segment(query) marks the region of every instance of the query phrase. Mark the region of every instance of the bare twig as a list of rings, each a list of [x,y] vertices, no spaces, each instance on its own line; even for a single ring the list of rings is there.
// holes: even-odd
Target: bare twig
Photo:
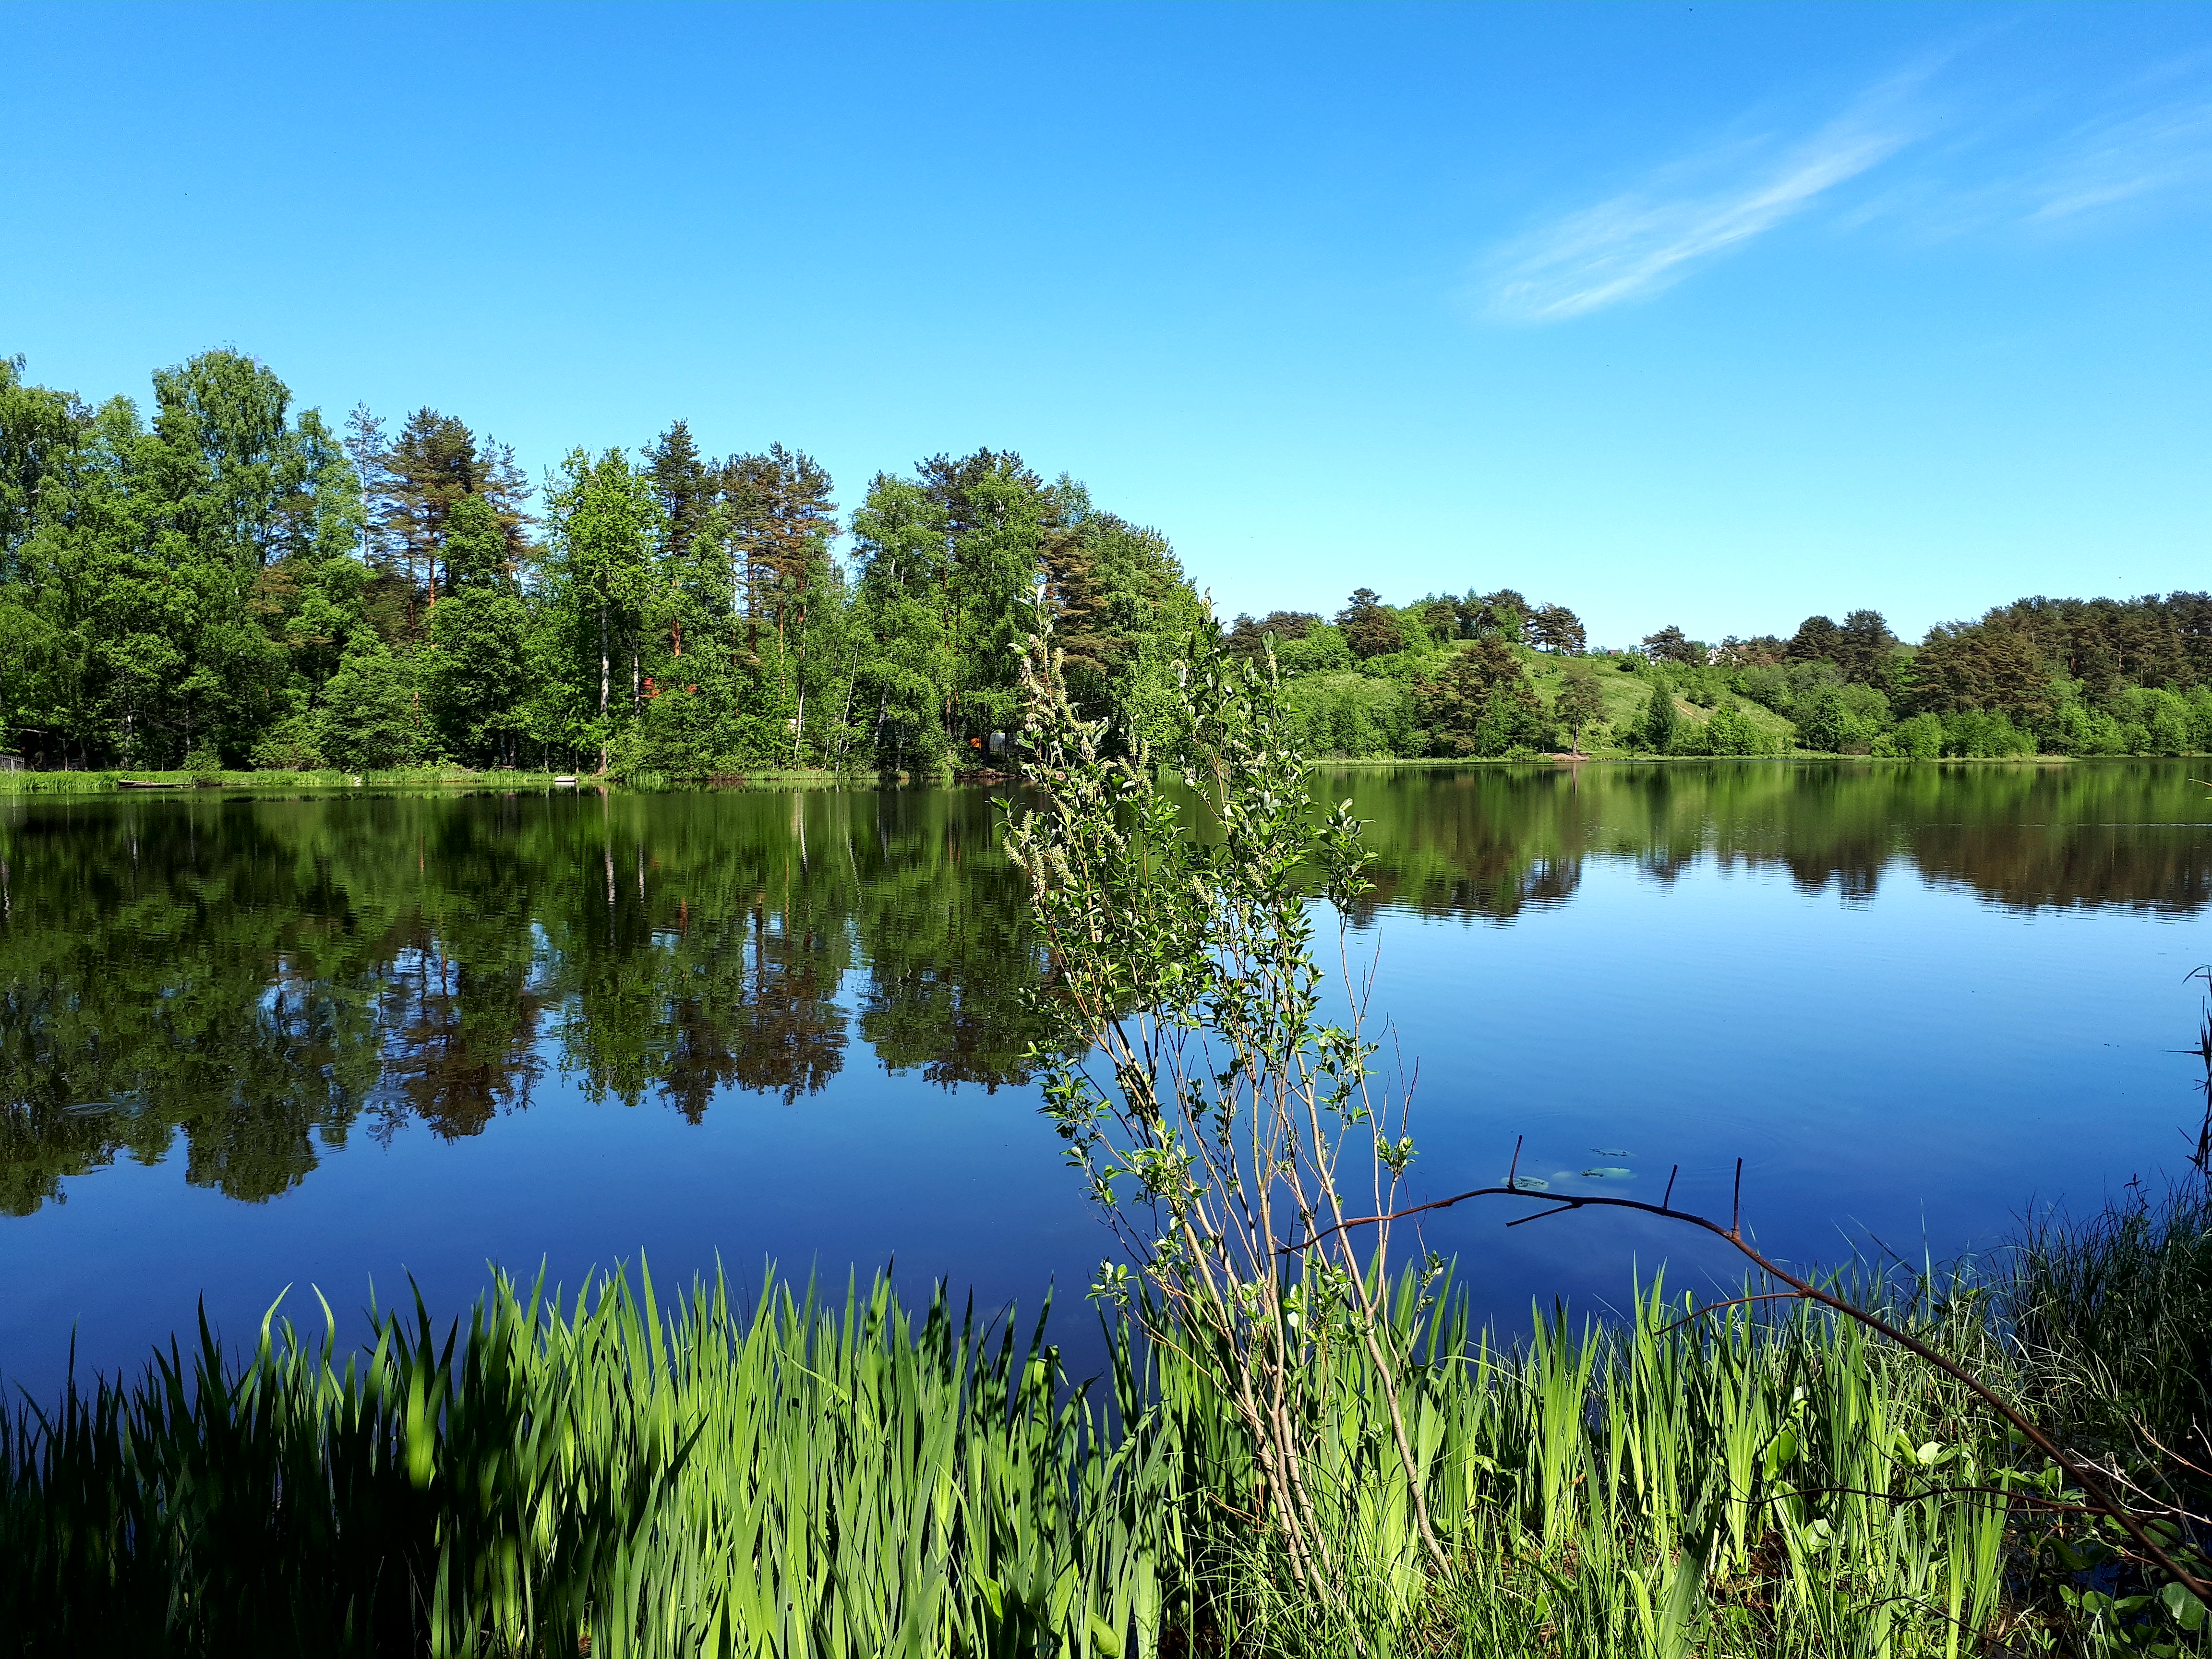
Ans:
[[[2212,1583],[2181,1565],[2151,1534],[2131,1506],[2119,1501],[2106,1472],[2094,1463],[2075,1457],[1966,1369],[1887,1321],[1788,1271],[1763,1254],[1746,1237],[1741,1226],[1742,1159],[1736,1159],[1731,1219],[1727,1227],[1699,1213],[1629,1198],[1604,1195],[1532,1194],[1512,1185],[1481,1187],[1381,1217],[1356,1219],[1341,1224],[1350,1228],[1451,1207],[1469,1200],[1486,1197],[1541,1198],[1554,1206],[1507,1224],[1511,1226],[1588,1207],[1624,1210],[1678,1222],[1702,1230],[1726,1242],[1765,1274],[1790,1287],[1789,1294],[1776,1298],[1810,1301],[1858,1322],[1911,1352],[1969,1389],[2069,1476],[2091,1498],[2094,1507],[2118,1522],[2143,1555],[2203,1601],[2212,1601]],[[1328,1235],[1322,1233],[1298,1245],[1284,1247],[1286,1252],[1308,1249]]]

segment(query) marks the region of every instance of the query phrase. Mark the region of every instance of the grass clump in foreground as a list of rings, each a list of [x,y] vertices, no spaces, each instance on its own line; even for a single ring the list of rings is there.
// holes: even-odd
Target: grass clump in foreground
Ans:
[[[1727,1310],[1699,1320],[1654,1288],[1620,1326],[1575,1328],[1560,1314],[1511,1350],[1469,1330],[1459,1300],[1402,1283],[1385,1316],[1408,1361],[1396,1380],[1428,1510],[1452,1565],[1431,1569],[1367,1352],[1340,1346],[1316,1384],[1308,1486],[1345,1577],[1326,1602],[1305,1595],[1251,1509],[1264,1486],[1216,1372],[1116,1326],[1104,1392],[1071,1386],[1045,1334],[957,1316],[941,1294],[915,1318],[880,1284],[828,1304],[773,1282],[746,1308],[715,1281],[666,1309],[618,1273],[567,1306],[498,1283],[461,1334],[393,1316],[359,1355],[271,1321],[252,1354],[233,1364],[204,1328],[197,1350],[164,1353],[136,1384],[105,1382],[12,1418],[0,1448],[0,1622],[25,1653],[398,1653],[793,1654],[1515,1653],[1930,1654],[2125,1649],[2125,1625],[2033,1603],[2050,1547],[2033,1514],[2001,1494],[2012,1453],[1947,1380],[1817,1310]],[[1897,1314],[1996,1364],[1996,1346],[1969,1297]]]

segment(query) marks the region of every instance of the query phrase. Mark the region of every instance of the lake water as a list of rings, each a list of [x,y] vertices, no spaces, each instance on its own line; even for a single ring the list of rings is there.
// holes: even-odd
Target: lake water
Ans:
[[[1105,1248],[1023,1072],[1036,945],[981,790],[823,790],[630,796],[582,792],[12,799],[0,815],[0,1376],[43,1396],[59,1381],[74,1332],[80,1369],[133,1364],[204,1304],[227,1336],[243,1340],[287,1284],[289,1312],[314,1318],[313,1285],[345,1316],[416,1285],[435,1310],[462,1310],[495,1265],[575,1285],[593,1267],[646,1255],[664,1284],[714,1267],[835,1278],[891,1263],[909,1289],[941,1277],[991,1305],[1060,1287],[1061,1336],[1079,1358],[1094,1349],[1078,1304]],[[1678,1199],[1724,1211],[1734,1159],[1745,1159],[1745,1212],[1770,1249],[1808,1262],[1882,1247],[1913,1259],[1991,1247],[2031,1203],[2084,1203],[2182,1164],[2203,1112],[2193,1040],[2212,882],[2212,796],[2183,761],[2054,765],[1737,764],[1333,772],[1318,781],[1371,820],[1379,884],[1353,933],[1416,1088],[1417,1197],[1498,1179],[1522,1135],[1522,1169],[1572,1191],[1601,1165],[1634,1171],[1611,1189],[1654,1198],[1679,1164]],[[1595,1212],[1510,1231],[1494,1200],[1432,1217],[1423,1231],[1501,1324],[1524,1324],[1532,1298],[1614,1303],[1664,1258],[1676,1282],[1738,1276],[1727,1261],[1659,1224]]]

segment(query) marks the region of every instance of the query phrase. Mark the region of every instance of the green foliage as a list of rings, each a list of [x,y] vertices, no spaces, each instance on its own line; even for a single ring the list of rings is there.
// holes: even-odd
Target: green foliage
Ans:
[[[2037,750],[2033,734],[2012,722],[2004,713],[1967,710],[1943,717],[1943,752],[1947,757],[1992,758],[2033,755]]]
[[[521,595],[501,587],[470,586],[452,590],[429,613],[429,646],[423,678],[430,712],[444,752],[472,765],[516,763],[525,729],[521,708],[527,694],[529,612]],[[332,694],[325,688],[326,708]]]
[[[681,421],[640,451],[571,455],[538,506],[511,451],[436,409],[415,410],[395,436],[359,407],[340,435],[252,356],[219,349],[157,372],[145,410],[120,397],[98,405],[27,381],[21,359],[0,362],[0,745],[37,768],[172,768],[206,747],[227,767],[313,765],[325,734],[362,724],[357,676],[331,692],[350,641],[367,628],[404,668],[414,728],[406,756],[708,777],[797,767],[950,775],[995,769],[1017,715],[1012,664],[1022,608],[1040,578],[1060,613],[1071,682],[1083,707],[1159,732],[1173,651],[1200,603],[1164,537],[1097,507],[1072,477],[1047,482],[1009,452],[930,456],[907,475],[878,474],[851,519],[852,559],[832,555],[840,524],[830,477],[811,457],[781,445],[711,462]],[[1898,724],[1923,714],[1963,721],[1945,753],[2183,754],[2212,750],[2212,594],[2179,592],[2126,600],[2024,599],[1903,645],[1870,608],[1711,648],[1669,625],[1646,639],[1678,697],[1701,712],[1743,697],[1799,726],[1799,746],[1826,752],[1917,755]],[[1394,605],[1360,587],[1333,621],[1295,611],[1237,619],[1229,648],[1255,657],[1269,634],[1297,705],[1314,751],[1361,758],[1514,756],[1556,742],[1540,708],[1558,663],[1579,659],[1588,635],[1573,611],[1502,587]],[[1653,733],[1625,706],[1597,711],[1613,741],[1648,752],[1746,753],[1741,729]],[[1536,715],[1516,694],[1500,702],[1450,654],[1474,644],[1519,653],[1539,691]]]
[[[2124,1614],[2057,1593],[2092,1540],[1980,1488],[2041,1486],[1951,1384],[1825,1316],[1717,1310],[1643,1289],[1618,1327],[1574,1327],[1561,1310],[1510,1349],[1472,1329],[1456,1297],[1405,1280],[1383,1310],[1420,1450],[1415,1474],[1456,1565],[1449,1578],[1427,1571],[1373,1361],[1357,1346],[1333,1347],[1317,1371],[1314,1480],[1344,1567],[1334,1601],[1298,1594],[1247,1519],[1253,1472],[1211,1366],[1116,1327],[1108,1403],[1069,1387],[1044,1326],[960,1317],[940,1291],[916,1317],[881,1282],[826,1300],[770,1280],[746,1309],[718,1278],[664,1305],[648,1279],[615,1275],[567,1303],[500,1282],[460,1330],[441,1334],[419,1310],[381,1319],[373,1347],[343,1358],[328,1322],[313,1336],[275,1318],[239,1364],[204,1330],[190,1352],[161,1353],[140,1381],[79,1387],[40,1417],[19,1407],[0,1433],[0,1616],[25,1654],[465,1651],[791,1652],[1153,1656],[1209,1638],[1231,1651],[1686,1653],[1874,1652],[1951,1659],[2001,1638],[2010,1651],[2123,1652],[2134,1632],[2197,1650],[2185,1601],[2150,1595]],[[1954,1353],[1996,1361],[1970,1298],[1905,1297],[1884,1311]]]
[[[1355,590],[1334,621],[1353,659],[1363,660],[1400,651],[1405,643],[1405,632],[1396,613],[1381,602],[1380,595],[1364,586]]]
[[[1752,757],[1773,752],[1765,733],[1741,712],[1729,706],[1717,708],[1705,726],[1710,753],[1720,757]]]
[[[1942,724],[1939,717],[1925,713],[1911,717],[1899,725],[1893,735],[1894,752],[1900,757],[1922,760],[1936,758],[1942,753],[1944,736]]]
[[[917,1322],[878,1281],[827,1304],[770,1280],[746,1314],[719,1278],[667,1309],[619,1273],[563,1305],[501,1280],[461,1332],[439,1334],[424,1312],[380,1319],[373,1351],[342,1358],[333,1322],[315,1340],[272,1321],[244,1365],[233,1366],[204,1324],[191,1355],[163,1354],[136,1386],[103,1382],[43,1419],[24,1411],[0,1423],[0,1617],[23,1653],[463,1653],[1066,1652],[1073,1656],[1154,1652],[1176,1562],[1175,1464],[1139,1411],[1121,1443],[1107,1442],[1096,1409],[1067,1386],[1040,1322],[1026,1346],[934,1298]],[[1123,1397],[1140,1383],[1123,1350]]]
[[[1417,689],[1418,705],[1437,754],[1497,757],[1548,746],[1554,740],[1543,706],[1514,647],[1498,637],[1487,637],[1443,657],[1434,675]]]
[[[1022,667],[1036,810],[1007,813],[1006,848],[1024,874],[1055,971],[1055,1042],[1037,1048],[1046,1108],[1098,1211],[1141,1274],[1144,1326],[1156,1342],[1174,1345],[1231,1416],[1261,1506],[1302,1590],[1338,1606],[1353,1559],[1342,1530],[1321,1516],[1344,1488],[1324,1476],[1326,1380],[1334,1354],[1349,1346],[1364,1356],[1401,1475],[1398,1495],[1431,1563],[1448,1565],[1429,1516],[1419,1456],[1400,1409],[1401,1352],[1384,1307],[1389,1224],[1348,1233],[1346,1204],[1374,1200],[1388,1210],[1415,1150],[1372,1071],[1356,997],[1339,1024],[1325,1022],[1305,872],[1311,871],[1345,930],[1348,908],[1365,890],[1358,825],[1346,804],[1316,813],[1272,667],[1228,654],[1210,617],[1190,643],[1174,748],[1107,757],[1105,723],[1084,720],[1072,702],[1042,601]],[[1128,1304],[1128,1269],[1107,1264],[1096,1293]],[[1095,1048],[1112,1078],[1103,1084],[1084,1061]]]
[[[1578,751],[1586,729],[1600,726],[1605,719],[1605,698],[1595,672],[1585,664],[1563,676],[1554,708],[1555,716],[1569,731],[1575,746]]]
[[[1295,724],[1297,744],[1307,753],[1344,758],[1382,758],[1409,752],[1417,720],[1415,704],[1402,684],[1348,672],[1311,674],[1283,684],[1284,705]]]
[[[984,769],[1012,723],[1015,619],[1040,575],[1064,614],[1085,694],[1100,708],[1159,699],[1168,658],[1158,642],[1189,628],[1199,604],[1164,537],[1098,509],[1072,478],[1047,484],[1010,453],[930,458],[909,481],[883,478],[854,524],[860,555],[849,573],[831,553],[840,524],[827,471],[782,444],[711,464],[678,421],[641,455],[574,453],[548,485],[540,527],[512,452],[437,410],[416,410],[396,436],[357,408],[342,443],[313,410],[292,416],[286,387],[253,359],[216,351],[156,375],[151,428],[121,398],[93,410],[65,394],[24,384],[20,361],[0,366],[0,744],[21,748],[33,766],[165,767],[205,746],[229,766],[364,765],[442,753],[474,765],[596,763],[689,779],[782,767]],[[394,677],[405,686],[411,730],[400,739],[388,690]],[[382,642],[393,662],[372,668],[363,630]]]
[[[1649,700],[1634,736],[1641,746],[1656,754],[1671,753],[1680,719],[1672,684],[1665,672],[1651,674]]]
[[[278,726],[255,744],[250,754],[250,763],[256,772],[311,772],[321,770],[325,762],[317,744],[317,722],[308,716],[295,716]]]
[[[1285,678],[1293,678],[1303,675],[1349,672],[1355,666],[1355,657],[1342,629],[1331,624],[1317,623],[1296,637],[1278,639],[1275,648],[1279,670]]]
[[[421,753],[422,736],[418,704],[410,663],[392,651],[372,629],[358,627],[348,641],[337,669],[325,686],[312,741],[314,750],[340,769],[359,771],[406,765]]]
[[[2050,1211],[2033,1220],[2006,1287],[2006,1319],[2038,1357],[2037,1373],[2049,1408],[2090,1443],[2139,1459],[2163,1446],[2197,1445],[2212,1427],[2212,1189],[2197,1176],[2155,1197],[2133,1185],[2116,1201],[2084,1218]]]
[[[1800,741],[1806,748],[1835,753],[1870,753],[1876,739],[1891,724],[1888,701],[1881,690],[1863,684],[1826,685],[1797,704],[1796,717]]]

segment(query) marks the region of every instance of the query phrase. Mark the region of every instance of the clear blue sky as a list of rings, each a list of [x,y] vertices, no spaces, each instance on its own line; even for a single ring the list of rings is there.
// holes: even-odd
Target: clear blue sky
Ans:
[[[1224,610],[1335,606],[1358,583],[1396,599],[1502,583],[1577,606],[1598,641],[1625,643],[1668,621],[1709,639],[1872,604],[1905,633],[2024,593],[2127,592],[2212,585],[2212,8],[1727,6],[1638,7],[27,7],[0,8],[9,143],[0,163],[0,341],[42,384],[144,398],[149,370],[216,344],[252,351],[334,417],[361,400],[392,418],[427,403],[514,443],[534,477],[574,445],[638,447],[678,416],[717,454],[782,440],[828,464],[849,507],[874,471],[987,443],[1087,480],[1101,503],[1164,530]]]

